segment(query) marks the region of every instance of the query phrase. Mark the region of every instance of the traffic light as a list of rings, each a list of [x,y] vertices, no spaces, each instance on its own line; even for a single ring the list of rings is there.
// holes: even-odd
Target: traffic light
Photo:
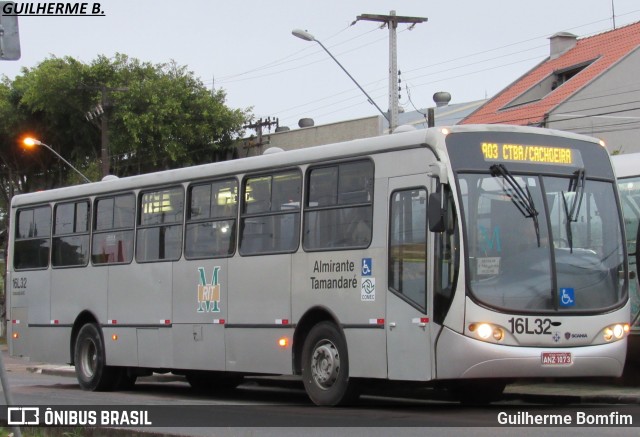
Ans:
[[[4,7],[8,4],[13,4],[13,2],[0,1],[0,60],[17,60],[21,57],[20,49],[18,22],[18,15],[5,15],[13,12],[13,8],[10,6]]]

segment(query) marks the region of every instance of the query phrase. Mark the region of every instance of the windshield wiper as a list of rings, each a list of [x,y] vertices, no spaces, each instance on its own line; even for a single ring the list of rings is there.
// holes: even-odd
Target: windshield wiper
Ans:
[[[574,176],[570,180],[568,190],[568,192],[574,193],[570,208],[567,202],[566,196],[564,190],[562,193],[563,200],[566,217],[566,224],[567,242],[569,246],[571,254],[573,250],[571,222],[577,222],[584,195],[585,180],[586,174],[585,169],[582,168],[574,172]]]
[[[503,182],[503,190],[523,216],[527,218],[532,218],[537,238],[538,247],[540,247],[540,236],[538,214],[529,188],[526,184],[524,189],[515,178],[503,164],[495,164],[490,167],[490,173],[492,177],[502,177],[508,186]]]

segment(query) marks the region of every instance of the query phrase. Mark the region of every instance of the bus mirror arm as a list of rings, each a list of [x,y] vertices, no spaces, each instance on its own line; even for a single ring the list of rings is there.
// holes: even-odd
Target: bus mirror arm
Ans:
[[[446,165],[442,162],[438,161],[429,165],[430,171],[430,176],[439,179],[441,184],[448,184],[448,176],[447,169]]]

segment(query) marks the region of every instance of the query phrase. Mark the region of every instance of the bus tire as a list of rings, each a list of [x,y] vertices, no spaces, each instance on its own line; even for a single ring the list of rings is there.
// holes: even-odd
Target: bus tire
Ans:
[[[107,391],[113,389],[118,382],[119,370],[120,369],[106,365],[106,360],[105,349],[103,339],[99,327],[95,324],[89,323],[82,326],[79,332],[75,343],[74,352],[75,373],[80,386],[85,390],[94,391]]]
[[[355,382],[349,378],[349,365],[346,341],[336,325],[330,322],[321,322],[312,328],[305,340],[302,353],[302,372],[304,387],[309,397],[316,405],[325,406],[343,405],[354,401],[357,397]]]

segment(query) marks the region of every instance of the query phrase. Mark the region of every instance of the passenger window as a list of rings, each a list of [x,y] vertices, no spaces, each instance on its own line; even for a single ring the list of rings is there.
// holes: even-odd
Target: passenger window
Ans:
[[[15,270],[36,269],[43,269],[48,267],[49,263],[50,242],[51,230],[51,209],[48,205],[35,208],[19,210],[17,213],[17,223],[14,247],[14,256],[13,262]]]
[[[139,224],[137,232],[136,247],[136,258],[137,262],[170,261],[179,259],[181,255],[184,205],[184,193],[182,187],[147,192],[143,192],[140,196]]]
[[[238,195],[238,182],[234,179],[191,186],[189,190],[189,207],[187,215],[185,254],[186,259],[195,259],[231,256],[235,250]]]
[[[94,204],[95,211],[93,225],[92,250],[92,263],[96,265],[130,263],[133,257],[134,226],[135,208],[135,198],[133,194],[126,194],[97,199]]]
[[[88,222],[89,220],[90,209],[88,200],[76,202],[57,204],[54,211],[54,232],[52,256],[52,266],[56,267],[87,266],[89,259],[89,245],[90,239]]]
[[[252,255],[272,253],[288,253],[297,250],[299,242],[301,191],[301,176],[299,171],[293,170],[273,174],[247,178],[244,182],[239,251],[241,255]]]
[[[346,248],[365,248],[369,246],[372,236],[373,190],[374,173],[372,162],[367,160],[313,168],[308,172],[307,198],[304,215],[303,246],[306,251],[333,250],[340,250]]]
[[[427,223],[426,219],[427,203],[427,191],[423,188],[412,189],[394,192],[391,199],[390,216],[389,247],[389,286],[391,290],[407,299],[426,312],[426,300]]]

